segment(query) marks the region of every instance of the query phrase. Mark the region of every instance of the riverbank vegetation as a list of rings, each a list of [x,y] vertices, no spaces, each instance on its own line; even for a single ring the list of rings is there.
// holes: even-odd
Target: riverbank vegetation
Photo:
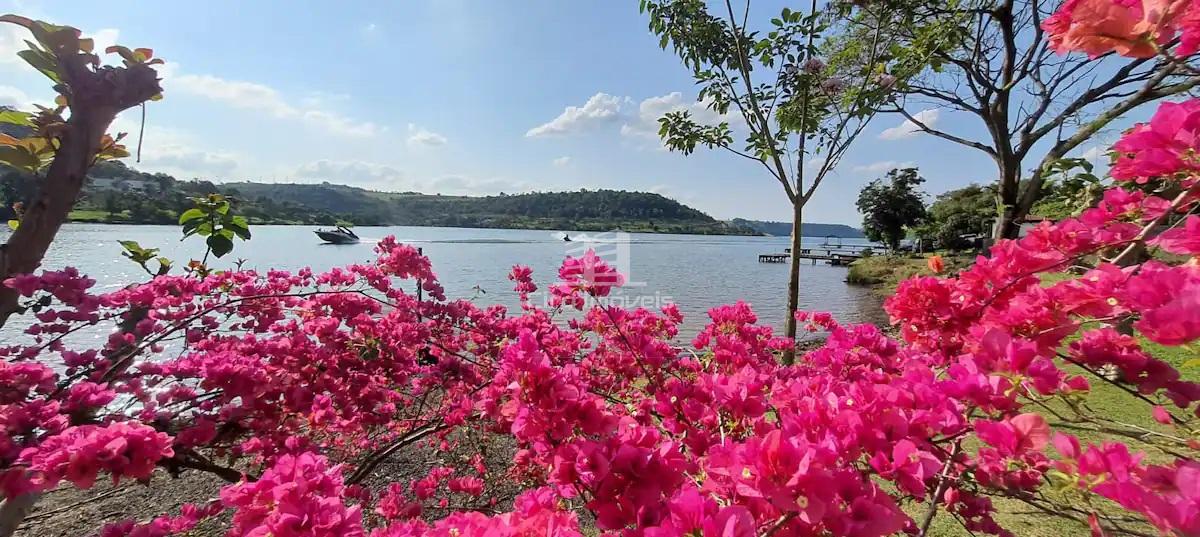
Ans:
[[[867,256],[854,261],[849,266],[846,280],[849,284],[871,286],[879,295],[888,296],[894,294],[897,284],[914,276],[932,276],[943,273],[953,274],[969,266],[975,260],[973,255],[946,251],[935,254],[904,254]],[[943,262],[941,271],[935,272],[929,265],[929,259],[935,255]]]
[[[250,270],[227,260],[252,231],[237,206],[218,193],[194,198],[178,220],[184,240],[205,240],[206,254],[199,260],[162,260],[151,245],[123,244],[126,256],[147,270],[144,279],[105,289],[74,268],[38,267],[96,161],[129,154],[107,131],[114,110],[159,98],[152,50],[110,47],[122,64],[106,67],[79,31],[10,15],[0,21],[20,25],[33,37],[21,57],[49,78],[63,103],[57,110],[0,114],[0,120],[29,128],[27,136],[0,138],[0,159],[41,178],[33,202],[17,209],[0,261],[0,329],[24,328],[0,348],[0,536],[45,534],[54,523],[106,498],[95,486],[101,480],[156,493],[143,512],[119,507],[69,529],[105,537],[156,537],[203,534],[291,537],[578,537],[589,535],[740,537],[996,535],[1200,535],[1200,387],[1194,370],[1200,318],[1200,98],[1161,105],[1150,120],[1121,135],[1103,193],[1078,215],[1038,223],[1017,239],[1000,239],[970,266],[955,268],[936,255],[924,259],[929,272],[901,281],[884,305],[898,333],[892,337],[873,325],[843,326],[825,312],[796,312],[795,324],[828,338],[797,353],[795,337],[776,337],[743,301],[709,310],[709,324],[688,344],[677,342],[681,308],[625,309],[608,301],[626,278],[592,250],[568,259],[547,279],[518,264],[509,272],[519,309],[446,298],[430,260],[391,236],[378,241],[373,260],[327,270]],[[1056,53],[1161,61],[1168,73],[1193,67],[1200,40],[1200,4],[1072,0],[1046,16],[1030,14]],[[702,1],[655,2],[657,30],[676,40],[671,21],[689,20],[690,45],[731,44],[771,56],[777,35],[761,42],[733,26],[708,18]],[[1003,29],[1013,26],[1012,2],[957,15],[994,17]],[[816,28],[816,16],[783,11],[775,24]]]

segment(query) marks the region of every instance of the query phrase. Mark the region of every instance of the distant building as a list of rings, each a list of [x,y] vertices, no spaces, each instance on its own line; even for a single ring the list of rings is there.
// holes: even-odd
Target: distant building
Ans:
[[[118,178],[90,177],[88,185],[91,190],[98,191],[102,191],[145,192],[156,187],[150,181],[134,179],[134,180]]]
[[[1018,231],[1018,237],[1023,237],[1031,230],[1043,222],[1055,223],[1054,219],[1031,215],[1025,217]]]

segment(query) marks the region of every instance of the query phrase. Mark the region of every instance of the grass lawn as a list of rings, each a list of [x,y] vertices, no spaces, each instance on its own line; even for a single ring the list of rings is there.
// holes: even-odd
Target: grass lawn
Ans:
[[[128,220],[128,216],[123,213],[118,213],[111,215],[106,211],[102,210],[91,210],[84,209],[80,210],[72,210],[68,216],[68,221],[78,222],[101,223],[116,222],[120,222]]]
[[[1078,437],[1083,445],[1117,439],[1127,444],[1132,450],[1146,452],[1146,462],[1166,462],[1172,459],[1155,442],[1153,433],[1182,434],[1152,420],[1150,404],[1135,398],[1117,387],[1068,364],[1064,369],[1070,374],[1086,375],[1091,386],[1091,392],[1077,410],[1061,398],[1052,398],[1027,406],[1028,410],[1040,413],[1048,420],[1053,430],[1069,433]],[[993,499],[1000,514],[996,517],[999,523],[1019,536],[1048,537],[1090,534],[1087,525],[1044,513],[1016,500]],[[1185,380],[1200,381],[1200,369],[1186,363],[1200,357],[1198,351],[1182,347],[1164,347],[1139,337],[1143,349],[1149,354],[1170,364],[1180,371]],[[1051,491],[1046,494],[1050,499],[1086,510],[1095,509],[1103,513],[1124,514],[1123,510],[1114,503],[1093,496],[1089,507],[1081,495],[1062,496]],[[932,536],[970,536],[952,517],[939,513],[931,530]],[[1133,432],[1144,429],[1142,440],[1115,435],[1099,430],[1101,426],[1083,419],[1083,415],[1101,418],[1106,427]],[[1047,285],[1075,277],[1068,274],[1046,274],[1042,281]],[[1147,525],[1128,524],[1127,528],[1153,535],[1158,531]],[[913,506],[911,514],[919,520],[926,506]],[[1163,406],[1180,415],[1179,410],[1169,403]],[[1046,451],[1052,458],[1057,455],[1049,446]],[[978,447],[977,443],[966,448],[971,451]]]
[[[846,282],[857,285],[872,285],[881,294],[890,295],[901,281],[917,275],[933,275],[927,265],[927,259],[935,253],[928,254],[894,255],[879,255],[861,258],[850,264]],[[952,273],[968,267],[975,257],[970,254],[936,252],[943,257],[945,265],[944,273]]]

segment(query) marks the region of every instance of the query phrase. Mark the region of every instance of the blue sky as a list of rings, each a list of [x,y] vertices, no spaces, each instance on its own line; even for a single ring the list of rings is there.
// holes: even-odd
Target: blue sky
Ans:
[[[0,0],[0,10],[78,27],[99,42],[150,47],[168,63],[163,71],[165,99],[149,106],[142,164],[129,165],[186,178],[288,182],[325,180],[376,189],[468,194],[597,188],[653,190],[722,218],[790,219],[790,208],[778,184],[757,165],[726,153],[701,150],[690,156],[664,151],[653,132],[655,119],[666,111],[695,105],[696,90],[689,74],[671,53],[660,50],[634,0],[536,0],[518,1],[414,0],[402,2],[128,2]],[[902,118],[882,115],[872,124],[806,209],[805,221],[860,224],[854,202],[861,186],[896,165],[919,165],[931,194],[994,177],[994,165],[981,153],[902,128]],[[16,27],[0,29],[0,104],[46,103],[53,96],[47,81],[14,56],[21,35]],[[924,117],[964,134],[979,134],[970,118],[931,108]],[[136,138],[137,112],[132,110],[119,118],[116,127]],[[778,12],[779,1],[758,4],[755,11]]]

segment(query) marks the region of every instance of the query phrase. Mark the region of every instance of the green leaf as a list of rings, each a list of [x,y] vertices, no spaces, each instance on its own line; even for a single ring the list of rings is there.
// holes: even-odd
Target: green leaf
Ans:
[[[15,230],[19,228],[20,222],[19,220],[12,219],[7,221],[8,226],[11,230]]]
[[[182,213],[179,218],[179,224],[182,225],[186,224],[190,221],[198,219],[202,219],[206,217],[206,214],[201,209],[193,208]]]
[[[57,65],[53,57],[44,51],[31,49],[20,51],[16,54],[55,83],[61,83],[61,79],[57,71]]]
[[[232,216],[226,224],[226,228],[230,230],[243,240],[249,240],[251,236],[247,219],[242,216]]]
[[[32,115],[30,113],[13,110],[0,110],[0,123],[31,127],[35,126],[30,119]]]
[[[233,243],[231,239],[221,234],[215,234],[208,237],[206,243],[214,255],[219,258],[229,253],[233,248]]]
[[[15,168],[35,173],[41,164],[41,160],[35,155],[29,152],[22,147],[4,146],[0,146],[0,163],[7,164]]]
[[[118,243],[127,251],[131,253],[141,253],[145,251],[145,250],[138,242],[130,240],[119,240]]]

